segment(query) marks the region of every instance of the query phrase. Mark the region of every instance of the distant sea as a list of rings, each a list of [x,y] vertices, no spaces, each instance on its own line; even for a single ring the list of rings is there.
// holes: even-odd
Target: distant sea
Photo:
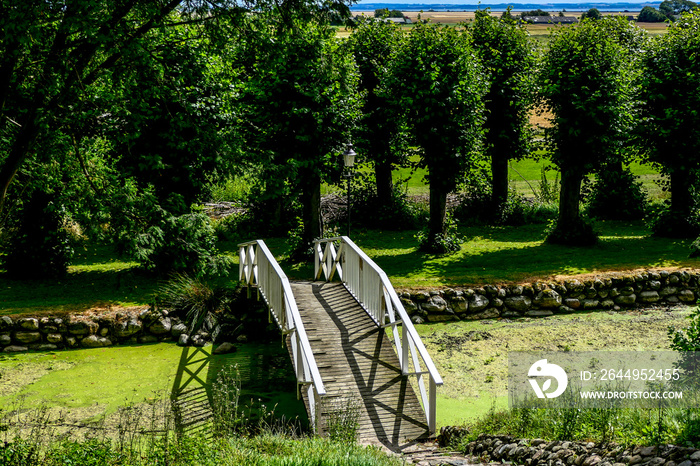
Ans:
[[[352,12],[372,12],[377,9],[385,8],[403,11],[430,11],[443,12],[452,11],[456,12],[465,11],[472,11],[489,8],[494,11],[505,11],[510,5],[514,11],[526,11],[539,9],[558,12],[563,10],[574,12],[586,11],[592,8],[596,8],[602,12],[638,12],[645,6],[659,7],[660,2],[633,3],[623,3],[510,3],[470,5],[462,4],[450,4],[382,3],[362,3],[352,7]]]

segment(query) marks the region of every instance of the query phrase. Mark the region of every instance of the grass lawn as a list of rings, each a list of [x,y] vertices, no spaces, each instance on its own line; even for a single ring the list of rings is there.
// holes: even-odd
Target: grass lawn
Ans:
[[[352,234],[353,239],[387,274],[396,288],[428,288],[523,282],[553,278],[559,275],[572,275],[644,268],[679,267],[698,267],[697,259],[688,259],[690,241],[653,238],[641,222],[601,222],[596,225],[602,239],[597,246],[586,248],[571,248],[543,243],[546,225],[530,225],[519,227],[466,227],[459,230],[467,238],[458,253],[447,256],[434,256],[418,252],[412,231],[397,232],[385,231],[357,231]],[[312,264],[291,264],[282,260],[283,268],[291,278],[307,278],[313,274]],[[284,247],[281,242],[271,241],[270,246],[274,254],[284,254]]]
[[[518,227],[472,226],[460,228],[460,232],[466,239],[459,252],[448,256],[434,256],[418,252],[415,231],[353,230],[352,238],[388,275],[395,287],[400,289],[450,287],[533,281],[564,275],[599,273],[614,270],[671,267],[698,267],[698,259],[688,259],[690,241],[651,237],[647,228],[640,222],[600,222],[596,226],[601,235],[600,244],[589,248],[570,248],[543,243],[546,225],[529,225]],[[120,261],[106,248],[98,247],[82,251],[66,277],[60,280],[13,281],[0,274],[0,314],[34,314],[50,311],[83,311],[87,309],[114,306],[148,306],[159,283],[158,279],[138,272],[134,263]],[[270,249],[281,261],[282,267],[290,278],[309,280],[313,274],[313,262],[297,264],[289,262],[285,238],[264,238]],[[220,243],[221,250],[230,254],[237,260],[236,243]],[[237,271],[233,270],[231,280],[237,280]]]

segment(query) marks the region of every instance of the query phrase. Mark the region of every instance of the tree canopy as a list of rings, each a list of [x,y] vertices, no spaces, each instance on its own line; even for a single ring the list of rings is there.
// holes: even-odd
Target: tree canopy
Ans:
[[[667,34],[656,37],[643,57],[642,94],[643,136],[646,142],[646,152],[649,159],[659,165],[670,178],[672,195],[670,216],[661,222],[659,233],[666,235],[694,236],[696,228],[689,219],[695,204],[693,198],[693,185],[700,167],[700,116],[697,111],[700,101],[700,12],[682,14],[679,21],[673,23]]]
[[[399,54],[392,62],[391,74],[385,91],[398,107],[406,112],[413,140],[421,149],[421,164],[427,168],[427,177],[430,187],[430,216],[426,248],[433,251],[446,252],[441,241],[445,233],[446,195],[455,188],[481,148],[483,131],[483,97],[488,87],[481,63],[474,52],[467,35],[449,27],[419,24],[412,29]]]
[[[529,41],[527,30],[508,17],[497,18],[490,15],[488,10],[481,10],[476,12],[474,25],[469,29],[476,53],[482,61],[488,76],[489,90],[485,97],[486,115],[485,125],[486,133],[486,151],[491,159],[493,191],[492,199],[495,206],[503,204],[508,197],[508,160],[521,158],[529,153],[532,136],[529,125],[529,112],[534,102],[534,83],[532,79],[535,62],[534,50]]]
[[[553,115],[552,126],[544,131],[551,159],[561,170],[561,187],[559,213],[556,229],[549,236],[550,241],[572,244],[589,244],[595,241],[595,235],[580,217],[579,210],[581,183],[584,176],[619,154],[618,148],[630,131],[632,122],[633,61],[629,59],[629,51],[620,41],[618,28],[621,18],[611,18],[598,21],[585,21],[575,26],[559,29],[554,35],[543,61],[539,78],[541,95],[545,106]]]

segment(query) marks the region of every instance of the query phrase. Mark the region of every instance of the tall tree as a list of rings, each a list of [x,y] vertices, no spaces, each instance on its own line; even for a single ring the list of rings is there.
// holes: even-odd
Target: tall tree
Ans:
[[[374,163],[375,177],[380,205],[387,209],[391,208],[393,197],[392,167],[401,162],[407,148],[405,121],[402,117],[401,109],[392,106],[389,97],[379,92],[387,78],[390,64],[400,47],[404,34],[395,23],[371,19],[360,23],[348,40],[348,44],[356,61],[360,75],[360,89],[363,93],[362,117],[359,123],[357,143],[358,151]]]
[[[531,146],[532,132],[529,125],[529,112],[533,106],[534,82],[532,78],[535,62],[534,50],[528,38],[527,30],[517,24],[510,14],[499,18],[492,16],[488,10],[477,10],[475,20],[470,30],[476,52],[483,62],[489,77],[489,90],[485,97],[486,113],[486,151],[491,159],[492,185],[492,199],[494,206],[501,206],[508,198],[508,164],[510,159],[518,159],[528,154]]]
[[[200,17],[224,5],[207,1],[206,7],[193,1],[175,0],[164,1],[148,0],[132,0],[113,2],[85,0],[70,1],[8,0],[0,3],[0,29],[4,32],[0,41],[0,114],[3,137],[7,142],[7,149],[0,157],[0,212],[3,207],[9,186],[20,168],[37,151],[36,142],[70,120],[76,104],[107,71],[128,58],[135,45],[151,31],[182,20],[182,14],[186,18]],[[171,16],[177,9],[180,14],[176,20]]]
[[[483,132],[483,98],[487,85],[482,66],[474,51],[466,34],[449,27],[419,24],[412,29],[398,56],[392,63],[389,84],[385,90],[395,103],[406,111],[413,139],[421,150],[421,164],[427,168],[430,194],[430,215],[426,247],[429,251],[444,252],[439,240],[445,233],[446,199],[448,193],[454,190],[464,174],[469,168],[471,158],[476,155],[481,147]]]
[[[588,20],[577,25],[557,30],[544,57],[539,78],[541,95],[544,107],[552,113],[552,126],[544,131],[551,159],[561,171],[561,187],[558,219],[556,226],[547,239],[551,242],[574,245],[585,245],[594,243],[597,239],[590,226],[583,221],[579,213],[582,178],[616,155],[616,149],[627,136],[631,125],[633,66],[626,49],[610,31],[607,20],[592,21]]]
[[[643,137],[646,141],[648,158],[661,167],[663,173],[670,177],[671,201],[670,211],[659,223],[657,233],[667,236],[692,237],[698,233],[698,225],[690,219],[695,202],[693,195],[700,165],[700,81],[700,13],[695,11],[684,15],[670,26],[668,33],[655,38],[645,54],[642,78],[643,124]]]
[[[341,48],[332,31],[328,26],[311,22],[297,22],[294,29],[278,29],[266,21],[255,17],[257,60],[250,69],[241,97],[242,120],[251,157],[248,161],[263,167],[264,176],[259,180],[263,185],[263,195],[275,201],[291,197],[301,199],[303,228],[302,240],[305,247],[322,234],[320,207],[321,182],[329,177],[338,168],[338,155],[347,141],[359,115],[360,102],[357,87],[358,76],[353,60],[347,49]]]

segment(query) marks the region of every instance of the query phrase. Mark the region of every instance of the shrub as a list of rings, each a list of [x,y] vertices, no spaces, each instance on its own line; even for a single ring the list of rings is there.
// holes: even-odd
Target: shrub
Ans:
[[[358,174],[353,182],[351,206],[352,223],[365,228],[398,230],[413,229],[426,222],[428,217],[428,212],[418,204],[410,201],[406,192],[401,183],[394,183],[390,203],[382,203],[378,197],[375,179],[368,174]],[[347,221],[347,213],[343,210],[337,220],[339,225],[344,225]]]
[[[126,238],[122,236],[122,240],[126,243],[124,247],[147,270],[162,275],[173,273],[188,273],[196,275],[214,275],[227,272],[231,265],[231,261],[227,257],[218,255],[216,248],[216,236],[213,226],[206,215],[198,212],[176,216],[159,207],[155,207],[149,226],[140,232]]]
[[[257,236],[257,226],[252,215],[249,211],[239,213],[235,213],[219,219],[212,221],[212,227],[218,239],[226,241],[245,241]]]
[[[516,226],[530,224],[546,223],[556,218],[558,211],[556,203],[544,203],[537,199],[531,199],[511,192],[506,202],[501,206],[497,222],[498,224]]]
[[[631,172],[628,167],[621,171],[603,169],[596,174],[596,180],[592,187],[584,187],[582,194],[584,199],[587,203],[587,213],[592,216],[610,220],[636,220],[644,217],[648,203],[647,195],[641,184]]]
[[[202,328],[207,320],[212,318],[215,314],[229,310],[239,295],[240,289],[236,289],[214,286],[199,279],[183,274],[178,274],[161,286],[156,295],[157,302],[161,305],[169,308],[184,315],[189,328],[189,332],[193,333]]]
[[[458,233],[457,229],[457,225],[452,215],[447,212],[444,223],[445,228],[443,233],[436,234],[434,238],[431,239],[427,228],[420,231],[416,236],[419,243],[419,250],[432,254],[449,254],[459,251],[464,240]]]
[[[700,218],[698,210],[693,210],[690,217],[680,217],[676,215],[665,204],[664,208],[651,213],[647,218],[648,222],[651,227],[652,233],[656,236],[668,238],[687,238],[700,234]]]
[[[554,220],[547,230],[546,242],[552,244],[556,244],[568,246],[592,246],[597,243],[598,237],[593,228],[593,226],[584,219],[579,219],[577,223],[566,228],[561,228]]]
[[[689,324],[686,328],[676,329],[672,327],[668,327],[668,333],[671,349],[679,352],[678,368],[686,375],[685,379],[689,381],[698,379],[695,375],[700,371],[699,363],[697,354],[700,354],[700,309],[697,309],[688,316]]]
[[[49,194],[36,191],[24,205],[18,227],[11,236],[10,242],[6,247],[7,254],[4,259],[5,268],[11,277],[23,279],[57,278],[65,275],[74,251],[70,243],[69,236],[63,226],[63,219],[61,213],[61,207],[55,204]]]

